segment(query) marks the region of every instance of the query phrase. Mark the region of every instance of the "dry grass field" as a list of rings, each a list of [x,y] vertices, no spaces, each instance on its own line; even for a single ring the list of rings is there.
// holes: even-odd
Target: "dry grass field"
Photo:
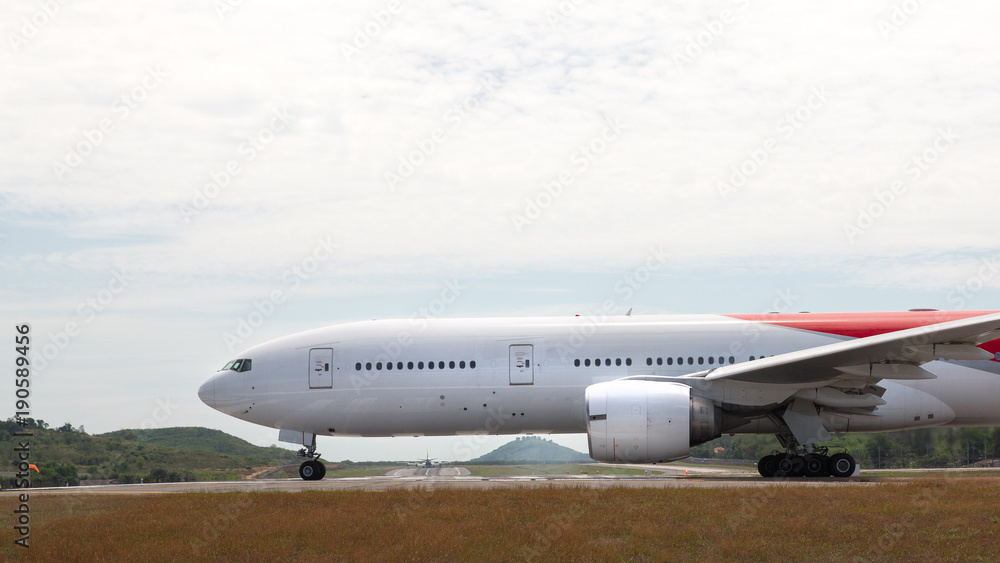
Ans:
[[[32,495],[30,551],[12,546],[11,505],[3,510],[9,522],[3,526],[2,560],[79,561],[182,561],[189,560],[268,561],[522,560],[699,561],[1000,561],[1000,482],[994,479],[937,479],[847,487],[782,487],[694,489],[604,489],[564,488],[364,492],[358,491],[287,493],[278,492],[135,495]]]

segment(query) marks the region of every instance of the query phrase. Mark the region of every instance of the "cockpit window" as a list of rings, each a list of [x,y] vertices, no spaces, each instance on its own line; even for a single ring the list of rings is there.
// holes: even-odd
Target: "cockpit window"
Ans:
[[[246,372],[252,369],[252,359],[239,359],[232,361],[228,362],[220,371],[224,371],[231,370],[239,372]]]

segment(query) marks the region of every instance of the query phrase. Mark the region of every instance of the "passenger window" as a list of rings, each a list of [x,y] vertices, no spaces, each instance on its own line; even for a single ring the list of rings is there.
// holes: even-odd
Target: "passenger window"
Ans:
[[[428,362],[427,366],[429,370],[431,370],[435,369],[435,362],[431,361],[432,362]]]
[[[693,357],[688,357],[688,363],[689,365],[693,365],[694,364],[694,360]]]
[[[632,364],[632,359],[630,358],[626,358],[626,366],[631,366]]]
[[[383,363],[379,362],[376,365],[376,369],[380,371],[382,370],[382,364]]]
[[[450,361],[449,364],[449,369],[454,369],[455,367],[455,363],[454,361]]]
[[[664,363],[663,362],[662,357],[658,357],[656,360],[657,365],[660,366]]]
[[[621,358],[616,358],[615,362],[617,367],[622,365],[622,361]]]
[[[608,359],[605,359],[605,366],[610,367],[611,363],[611,359],[610,358],[606,358]]]
[[[730,364],[734,364],[735,363],[735,359],[734,356],[730,356],[729,358],[729,362]]]
[[[668,357],[667,360],[667,365],[673,365],[673,359],[672,357]]]
[[[591,361],[588,357],[584,362],[586,367],[590,367],[591,365]]]
[[[356,363],[356,371],[361,371],[362,365],[360,362],[358,363]]]
[[[392,370],[393,368],[393,363],[391,362],[389,362],[386,364],[387,370]]]
[[[466,365],[466,362],[464,361],[460,361],[459,364],[459,368],[461,369],[465,369]]]
[[[580,367],[581,364],[580,359],[575,359],[574,362],[575,367]]]
[[[714,365],[714,357],[709,357],[708,359],[708,363],[711,365]]]
[[[648,357],[647,356],[646,364],[647,366],[651,366],[652,364],[652,358]]]
[[[444,369],[445,367],[445,362],[443,361],[439,361],[438,365],[439,369]]]
[[[414,363],[411,361],[407,363],[407,369],[409,370],[413,370],[414,368]]]
[[[424,368],[424,362],[420,361],[421,362],[418,362],[417,366],[419,370],[423,370]]]
[[[473,361],[470,361],[470,369],[475,369],[476,367],[476,363],[473,359]]]
[[[371,362],[367,362],[365,366],[365,368],[367,371],[371,371],[372,370],[372,366]]]
[[[403,363],[401,362],[397,362],[397,368],[398,370],[402,370],[403,368]]]

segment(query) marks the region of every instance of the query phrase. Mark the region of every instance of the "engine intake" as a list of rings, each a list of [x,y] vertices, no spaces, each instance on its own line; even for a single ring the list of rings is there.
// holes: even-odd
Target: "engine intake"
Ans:
[[[745,422],[740,416],[731,421],[711,400],[692,394],[690,387],[679,383],[639,380],[617,380],[588,386],[585,398],[588,421],[588,437],[590,456],[597,461],[612,463],[656,463],[677,460],[688,456],[690,447],[718,438],[726,427],[733,428]]]

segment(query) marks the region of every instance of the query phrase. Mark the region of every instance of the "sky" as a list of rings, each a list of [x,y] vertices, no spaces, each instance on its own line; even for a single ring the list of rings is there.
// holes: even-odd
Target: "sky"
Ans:
[[[1000,247],[995,227],[1000,141],[1000,37],[994,32],[1000,9],[996,2],[922,3],[911,0],[781,4],[747,1],[597,3],[584,0],[528,2],[267,2],[260,0],[161,1],[139,4],[18,0],[0,7],[0,343],[0,366],[13,371],[15,326],[29,322],[33,339],[31,414],[53,425],[83,426],[90,434],[139,427],[206,426],[264,445],[277,443],[277,432],[223,415],[198,401],[197,386],[244,348],[287,334],[342,322],[380,318],[574,315],[598,311],[607,303],[634,314],[1000,309]],[[327,459],[457,458],[484,454],[511,438],[487,438],[472,445],[455,438],[321,439],[318,447]],[[12,417],[16,390],[10,381],[2,404]],[[586,452],[585,436],[553,437]]]

